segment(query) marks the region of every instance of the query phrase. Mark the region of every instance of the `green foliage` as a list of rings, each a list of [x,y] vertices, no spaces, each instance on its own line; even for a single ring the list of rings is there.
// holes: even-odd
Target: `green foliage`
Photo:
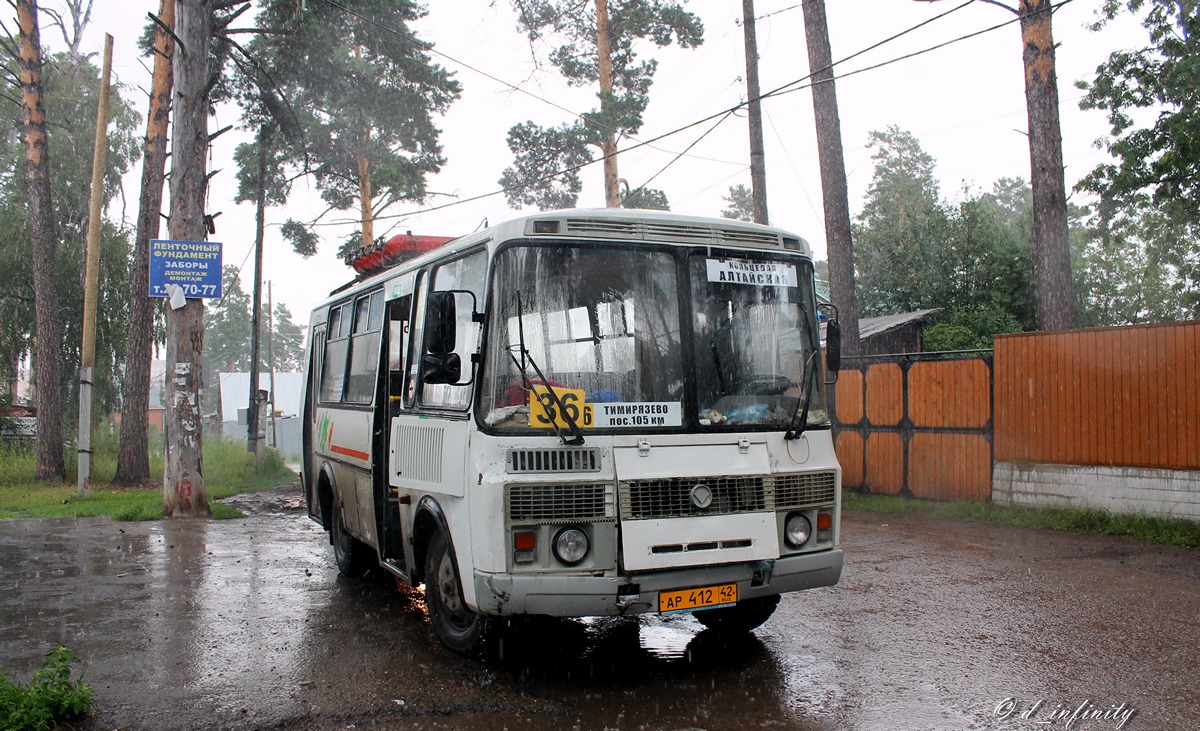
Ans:
[[[137,489],[112,489],[108,485],[115,471],[116,439],[97,438],[93,446],[96,451],[90,491],[85,498],[78,498],[74,463],[68,460],[68,479],[63,483],[48,485],[34,481],[35,461],[31,446],[0,444],[0,518],[24,518],[108,516],[120,521],[160,520],[163,515],[163,497],[160,483]],[[209,435],[203,441],[203,452],[206,489],[214,519],[242,517],[237,509],[214,502],[228,496],[291,482],[296,477],[277,450],[267,450],[262,467],[257,469],[253,454],[247,452],[244,440]],[[162,474],[162,443],[155,449],[152,445],[151,474]]]
[[[636,135],[642,124],[657,63],[653,60],[639,61],[634,46],[645,39],[662,48],[676,42],[683,48],[695,48],[703,42],[703,25],[697,16],[683,9],[682,3],[665,0],[609,0],[608,5],[613,86],[612,93],[599,93],[600,107],[572,123],[547,128],[530,121],[515,126],[509,130],[508,145],[514,156],[513,165],[504,171],[499,181],[512,208],[533,205],[544,211],[576,206],[582,185],[577,171],[593,159],[593,152],[608,136]],[[553,37],[559,44],[549,53],[549,59],[571,86],[587,86],[599,82],[598,36],[594,5],[552,0],[511,0],[518,14],[518,24],[532,42]],[[665,205],[665,194],[649,202]]]
[[[670,206],[665,192],[657,189],[641,187],[627,193],[621,201],[621,207],[629,209],[657,210],[670,211]]]
[[[250,370],[252,327],[252,295],[241,288],[239,273],[235,267],[227,265],[224,269],[223,298],[213,302],[209,308],[205,326],[205,358],[208,365],[204,371],[213,377],[220,372],[246,372]],[[290,310],[282,303],[275,304],[274,313],[268,313],[264,296],[263,308],[260,318],[260,366],[264,371],[269,364],[278,372],[290,372],[298,370],[303,359],[303,328],[292,321]],[[273,314],[270,321],[274,328],[271,332],[273,362],[267,363],[268,314]]]
[[[1007,311],[995,308],[981,308],[977,309],[957,309],[942,313],[939,317],[939,321],[924,330],[922,337],[923,349],[927,351],[950,351],[991,349],[993,345],[993,335],[1003,333],[1022,332],[1021,324]]]
[[[48,56],[43,71],[57,262],[59,309],[62,313],[82,313],[84,268],[99,75],[99,69],[79,54],[63,53]],[[0,112],[0,124],[10,132],[0,140],[0,362],[9,367],[31,350],[34,324],[24,148],[20,132],[24,121],[20,104],[8,104]],[[94,403],[100,411],[116,408],[119,398],[119,382],[128,328],[130,231],[104,220],[100,234],[100,278],[98,294]],[[138,141],[139,116],[114,86],[110,96],[110,121],[104,180],[104,206],[119,192],[120,178],[140,156]],[[81,334],[81,317],[62,317],[64,344],[60,384],[38,384],[62,390],[67,404],[76,394]],[[16,78],[16,60],[7,56],[2,60],[7,78]],[[68,429],[76,412],[64,409]]]
[[[72,665],[81,662],[70,649],[61,644],[55,649],[48,653],[43,664],[27,684],[12,684],[0,669],[0,729],[7,731],[42,731],[50,728],[55,719],[71,719],[84,714],[93,703],[93,690],[82,681],[83,669],[79,670],[81,676],[72,682]]]
[[[315,255],[320,240],[310,227],[294,219],[289,219],[280,226],[280,232],[284,239],[290,243],[296,253],[305,258]]]
[[[309,3],[301,7],[291,0],[266,0],[257,19],[258,25],[288,31],[260,36],[250,45],[259,70],[241,91],[244,100],[253,98],[258,103],[248,106],[248,123],[254,127],[267,120],[279,126],[287,141],[288,163],[313,176],[323,198],[332,208],[343,210],[360,203],[364,170],[369,175],[371,199],[364,204],[376,215],[399,201],[422,201],[427,197],[426,176],[439,171],[444,161],[433,116],[445,112],[462,90],[449,72],[431,61],[428,44],[418,39],[408,25],[425,15],[422,7],[411,0],[346,0],[340,3]],[[311,249],[311,238],[291,238],[302,254]],[[284,160],[272,154],[272,170],[282,169]]]
[[[1116,514],[1096,509],[1052,508],[1035,508],[986,502],[966,502],[960,501],[940,502],[845,491],[843,495],[843,508],[850,510],[887,514],[918,514],[941,520],[1017,526],[1105,535],[1126,536],[1155,543],[1196,549],[1200,547],[1200,523],[1186,520],[1170,520],[1135,514]]]
[[[1200,248],[1194,244],[1200,236],[1200,177],[1196,174],[1200,153],[1196,140],[1200,137],[1200,13],[1194,0],[1109,0],[1103,5],[1100,25],[1124,11],[1140,16],[1148,35],[1148,44],[1140,49],[1113,51],[1091,82],[1078,82],[1086,92],[1081,108],[1107,110],[1112,135],[1102,142],[1115,161],[1098,165],[1078,186],[1101,196],[1106,221],[1121,228],[1120,217],[1130,218],[1130,233],[1143,229],[1135,268],[1142,268],[1156,287],[1169,286],[1177,303],[1184,305],[1188,316],[1200,318]],[[1135,317],[1150,316],[1156,305],[1142,302]],[[1092,315],[1096,316],[1096,303],[1092,303]]]
[[[926,349],[959,349],[947,346],[977,347],[996,332],[1031,329],[1035,318],[1032,245],[1032,208],[1030,188],[1021,180],[1001,179],[990,193],[980,194],[964,189],[960,203],[943,202],[939,194],[933,160],[911,134],[894,126],[870,136],[876,168],[864,208],[855,225],[855,250],[859,307],[862,316],[877,316],[933,308],[962,313],[957,320],[932,329],[937,348],[930,344],[926,330]]]
[[[1181,320],[1200,315],[1200,293],[1188,286],[1172,253],[1180,241],[1189,238],[1186,226],[1172,221],[1168,215],[1152,206],[1142,208],[1120,205],[1111,200],[1101,200],[1085,231],[1076,255],[1076,290],[1081,326],[1108,326]],[[1200,252],[1179,253],[1200,258]]]
[[[722,217],[730,219],[748,222],[753,222],[754,218],[753,212],[754,208],[752,189],[744,184],[737,184],[730,187],[728,196],[722,197],[728,207],[721,212]]]

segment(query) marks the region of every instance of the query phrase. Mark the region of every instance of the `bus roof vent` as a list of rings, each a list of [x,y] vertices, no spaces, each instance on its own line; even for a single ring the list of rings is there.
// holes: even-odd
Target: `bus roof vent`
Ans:
[[[590,448],[548,448],[546,449],[510,449],[507,454],[506,465],[508,474],[589,472],[598,472],[602,468],[598,449]]]
[[[711,246],[732,245],[782,249],[786,246],[782,236],[777,232],[766,229],[741,228],[699,223],[656,221],[640,221],[600,218],[570,217],[565,220],[564,234],[600,238],[653,241]]]

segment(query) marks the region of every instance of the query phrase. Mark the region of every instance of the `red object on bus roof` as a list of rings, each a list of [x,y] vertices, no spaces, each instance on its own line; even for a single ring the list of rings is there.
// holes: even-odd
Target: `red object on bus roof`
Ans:
[[[454,239],[456,237],[417,235],[407,232],[392,237],[381,244],[359,250],[347,257],[347,264],[353,267],[359,275],[371,274],[437,248]]]

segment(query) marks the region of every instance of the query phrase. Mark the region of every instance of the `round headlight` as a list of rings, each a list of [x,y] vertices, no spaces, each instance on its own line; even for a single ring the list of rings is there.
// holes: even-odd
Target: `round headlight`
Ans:
[[[567,565],[574,565],[580,563],[586,556],[589,549],[589,539],[582,529],[574,527],[568,527],[558,532],[553,542],[553,550],[558,560]]]
[[[796,513],[789,516],[785,523],[785,539],[790,546],[798,548],[808,541],[812,531],[811,524],[806,516],[800,513]]]

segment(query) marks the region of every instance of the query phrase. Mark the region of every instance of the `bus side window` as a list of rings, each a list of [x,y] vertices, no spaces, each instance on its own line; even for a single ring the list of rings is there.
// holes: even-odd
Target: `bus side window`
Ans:
[[[326,334],[327,339],[324,345],[324,353],[321,373],[320,400],[327,403],[341,401],[345,377],[349,329],[346,324],[348,305],[341,305],[331,308]]]
[[[380,337],[383,320],[383,291],[377,291],[369,295],[359,298],[355,304],[348,384],[345,396],[346,403],[370,404],[373,399],[380,357]]]

